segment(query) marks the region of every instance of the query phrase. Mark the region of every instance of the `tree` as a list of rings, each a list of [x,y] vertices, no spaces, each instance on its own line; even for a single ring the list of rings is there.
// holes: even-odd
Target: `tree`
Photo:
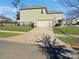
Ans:
[[[67,15],[73,18],[78,18],[79,16],[79,0],[60,0],[60,3],[66,8],[64,9],[69,9],[69,12],[68,10]]]
[[[54,39],[53,43],[50,39],[52,38],[48,35],[46,35],[44,34],[42,38],[41,37],[40,41],[36,41],[40,44],[38,44],[38,46],[43,53],[44,54],[47,56],[47,59],[76,59],[74,58],[78,59],[76,57],[75,50],[74,50],[71,48],[67,48],[64,46],[59,45],[56,43],[56,39]],[[39,42],[40,42],[41,43],[39,43]],[[78,57],[78,56],[77,55],[77,57]]]
[[[20,15],[19,10],[21,6],[21,0],[13,0],[12,4],[16,9],[16,18],[18,21],[19,17],[19,13]]]
[[[14,0],[12,3],[13,6],[17,9],[21,8],[20,7],[20,1],[22,0]]]

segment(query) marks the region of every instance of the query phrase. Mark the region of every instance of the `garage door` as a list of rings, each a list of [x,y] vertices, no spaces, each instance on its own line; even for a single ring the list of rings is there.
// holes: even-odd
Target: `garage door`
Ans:
[[[51,26],[51,22],[49,21],[37,21],[37,27],[50,27]]]

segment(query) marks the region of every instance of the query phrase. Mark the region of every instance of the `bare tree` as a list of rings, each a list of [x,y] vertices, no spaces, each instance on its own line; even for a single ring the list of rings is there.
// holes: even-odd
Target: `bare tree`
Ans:
[[[12,5],[17,9],[21,8],[20,7],[20,1],[22,0],[13,0]]]
[[[19,26],[20,24],[20,23],[16,21],[20,19],[20,8],[24,7],[24,3],[20,0],[13,0],[12,3],[13,7],[17,8],[16,9],[16,17],[15,15],[16,20],[15,23],[14,21],[15,25]]]
[[[18,21],[20,17],[18,16],[20,15],[19,11],[23,4],[23,2],[21,5],[21,0],[13,0],[12,3],[13,7],[17,8],[16,9],[16,18]]]
[[[79,0],[59,0],[59,2],[66,8],[64,9],[69,9],[69,12],[68,10],[67,15],[73,18],[75,18],[79,17]]]

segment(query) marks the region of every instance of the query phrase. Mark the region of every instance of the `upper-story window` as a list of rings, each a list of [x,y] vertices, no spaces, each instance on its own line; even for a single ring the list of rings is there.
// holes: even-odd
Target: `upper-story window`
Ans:
[[[46,9],[41,9],[41,14],[46,14]]]
[[[41,9],[41,14],[43,14],[43,9]]]
[[[17,11],[17,20],[20,20],[20,11]]]

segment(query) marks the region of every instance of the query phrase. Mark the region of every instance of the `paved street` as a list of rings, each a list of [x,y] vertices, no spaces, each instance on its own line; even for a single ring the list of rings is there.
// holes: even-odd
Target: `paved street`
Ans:
[[[13,42],[5,41],[0,40],[0,59],[46,59],[46,57],[41,53],[43,52],[40,52],[38,47],[37,46],[28,44],[18,43]]]

